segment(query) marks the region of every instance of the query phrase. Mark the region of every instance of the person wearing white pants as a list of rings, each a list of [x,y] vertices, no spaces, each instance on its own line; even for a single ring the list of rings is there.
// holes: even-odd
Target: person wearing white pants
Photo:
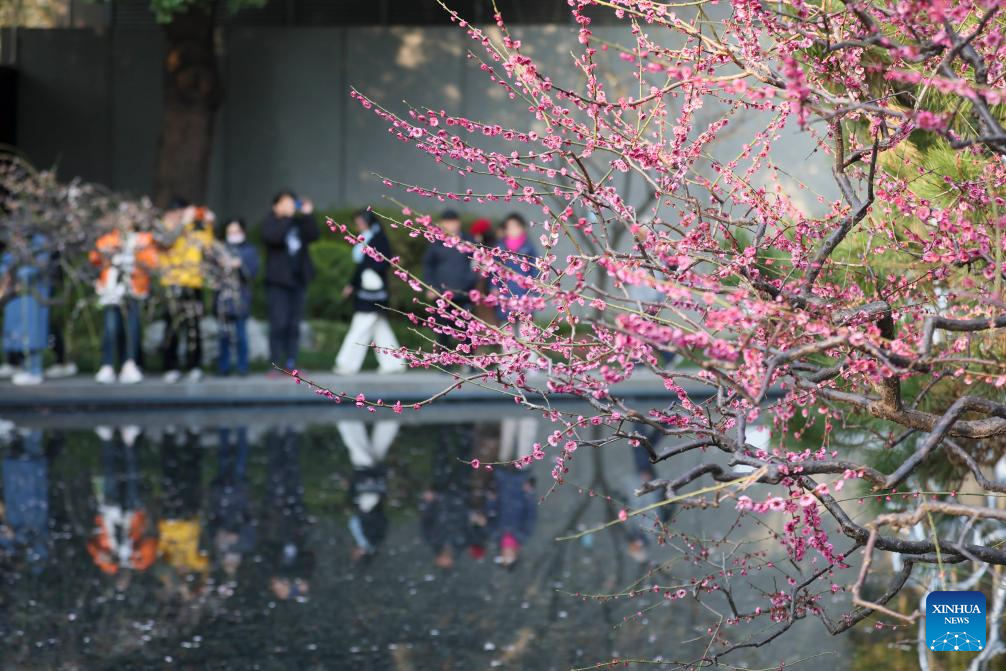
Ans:
[[[370,344],[374,343],[377,347],[375,351],[380,373],[398,373],[405,369],[404,362],[387,352],[383,348],[396,349],[400,346],[387,318],[383,314],[375,312],[356,312],[353,317],[347,334],[336,357],[335,372],[341,374],[352,374],[360,371]]]
[[[391,264],[386,260],[393,256],[388,239],[377,217],[367,209],[354,215],[354,221],[362,240],[353,247],[353,258],[357,265],[353,277],[342,293],[344,297],[353,296],[355,312],[348,331],[336,358],[334,371],[338,374],[353,374],[359,372],[363,364],[367,350],[372,343],[377,346],[376,354],[380,373],[397,373],[404,370],[405,363],[387,351],[397,349],[400,345],[383,311],[390,299],[386,275]]]
[[[395,421],[381,421],[374,424],[370,435],[363,421],[337,421],[337,428],[348,450],[353,470],[349,490],[352,513],[348,526],[355,545],[350,554],[354,562],[374,556],[387,533],[388,522],[384,507],[384,501],[387,495],[387,468],[384,463],[388,452],[399,430],[399,423]]]

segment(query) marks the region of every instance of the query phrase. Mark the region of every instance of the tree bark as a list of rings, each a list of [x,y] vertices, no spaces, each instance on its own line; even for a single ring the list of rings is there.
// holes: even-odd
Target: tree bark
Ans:
[[[214,45],[214,3],[198,3],[185,12],[175,15],[164,28],[167,45],[163,71],[163,105],[154,188],[154,203],[162,207],[175,197],[180,197],[195,203],[204,203],[206,199],[215,117],[222,95]]]

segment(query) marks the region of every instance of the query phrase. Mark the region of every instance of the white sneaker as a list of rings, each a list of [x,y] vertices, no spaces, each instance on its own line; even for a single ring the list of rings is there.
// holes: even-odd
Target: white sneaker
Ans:
[[[143,379],[143,374],[133,360],[127,360],[123,365],[118,378],[119,384],[135,384],[141,382]]]
[[[49,367],[46,371],[45,375],[49,378],[64,378],[76,376],[78,372],[78,368],[76,364],[72,362],[64,364],[56,364]]]
[[[170,370],[165,373],[163,377],[163,381],[168,384],[174,384],[178,382],[181,378],[181,372],[177,370]]]
[[[101,367],[95,376],[95,381],[100,384],[113,384],[116,380],[116,376],[113,366],[105,364]]]
[[[197,383],[201,381],[203,374],[202,370],[198,368],[190,370],[186,377],[186,381],[190,383]]]
[[[18,372],[19,369],[15,367],[8,363],[3,363],[0,367],[0,379],[7,379],[13,377],[14,374]]]
[[[121,426],[120,431],[124,444],[128,446],[133,446],[141,433],[140,427],[132,425]]]
[[[13,385],[24,386],[32,386],[41,384],[43,381],[43,376],[40,374],[33,373],[26,371],[19,371],[13,375],[12,379]]]

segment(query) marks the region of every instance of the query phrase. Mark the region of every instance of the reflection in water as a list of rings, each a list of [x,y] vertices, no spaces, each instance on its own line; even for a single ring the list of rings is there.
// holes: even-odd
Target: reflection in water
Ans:
[[[98,510],[91,539],[87,542],[87,549],[97,567],[106,575],[120,575],[120,590],[131,580],[129,571],[145,571],[154,563],[158,550],[157,539],[151,528],[149,518],[140,498],[140,476],[137,463],[136,444],[140,431],[136,426],[126,426],[119,431],[103,426],[96,429],[101,445],[100,452],[102,469],[101,476],[94,478],[94,493]]]
[[[374,424],[372,433],[368,433],[366,425],[361,421],[339,421],[336,426],[348,450],[352,468],[349,492],[349,497],[352,513],[348,526],[355,544],[351,554],[354,561],[372,558],[386,537],[388,524],[384,501],[388,495],[386,457],[399,429],[399,423],[392,421],[381,421]]]
[[[654,540],[655,515],[559,544],[554,539],[611,521],[652,467],[640,452],[579,450],[567,485],[552,488],[548,459],[514,468],[551,429],[536,418],[500,416],[467,422],[423,425],[349,419],[330,424],[236,426],[225,421],[169,426],[126,424],[65,433],[0,427],[3,479],[0,537],[0,637],[5,643],[2,668],[158,668],[465,669],[482,668],[555,669],[586,667],[626,653],[645,660],[678,653],[675,641],[700,641],[708,623],[683,601],[669,608],[660,594],[584,600],[577,594],[609,595],[646,585],[674,585],[691,578],[670,548]],[[662,520],[678,525],[666,508]],[[493,468],[471,468],[474,459]]]
[[[307,527],[308,522],[304,501],[304,490],[299,459],[299,435],[291,426],[268,430],[265,441],[268,474],[266,492],[261,518],[262,551],[269,574],[269,586],[273,594],[281,600],[306,598],[310,589],[310,579],[315,557],[308,547]]]
[[[3,496],[5,511],[5,523],[0,528],[0,545],[12,560],[23,559],[31,572],[41,571],[48,557],[49,529],[49,463],[44,448],[42,431],[35,429],[14,432],[6,437],[9,442],[3,461]]]
[[[475,432],[473,425],[460,424],[456,425],[440,425],[435,428],[438,446],[432,457],[430,480],[423,492],[419,504],[421,519],[422,537],[434,553],[434,566],[443,569],[449,569],[453,567],[458,554],[468,546],[472,538],[470,507],[470,478],[473,470],[465,463],[473,458]]]
[[[217,468],[211,486],[211,497],[209,517],[213,551],[224,574],[230,579],[234,579],[245,558],[255,547],[257,531],[252,511],[247,471],[250,457],[250,450],[247,427],[233,428],[226,427],[218,429]]]
[[[158,576],[163,586],[165,598],[177,598],[187,602],[202,594],[205,588],[210,564],[208,553],[203,547],[202,486],[201,470],[203,455],[197,432],[186,429],[180,432],[172,427],[165,431],[161,445],[161,481],[162,495],[160,517],[158,524]]]

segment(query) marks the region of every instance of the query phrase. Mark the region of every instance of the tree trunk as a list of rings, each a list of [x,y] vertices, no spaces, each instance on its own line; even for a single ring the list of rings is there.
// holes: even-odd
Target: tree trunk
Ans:
[[[195,203],[204,203],[206,199],[215,116],[222,94],[214,45],[214,11],[203,6],[217,3],[198,3],[185,12],[177,14],[164,27],[167,45],[163,74],[163,107],[154,186],[154,203],[163,207],[174,197],[180,197]]]

